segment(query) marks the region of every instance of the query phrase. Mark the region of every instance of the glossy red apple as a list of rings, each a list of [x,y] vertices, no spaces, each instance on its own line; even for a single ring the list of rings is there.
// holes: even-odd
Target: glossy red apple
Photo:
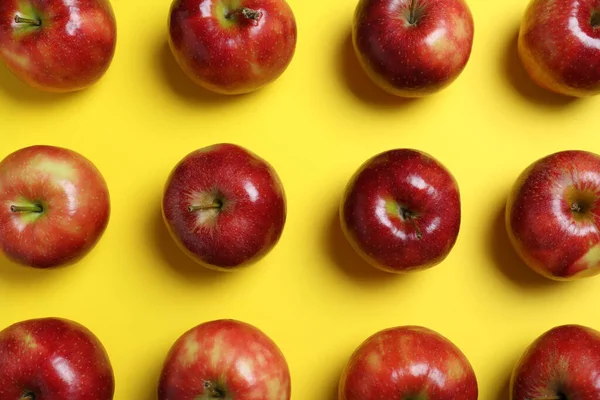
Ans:
[[[586,151],[561,151],[544,157],[534,162],[523,171],[513,185],[506,207],[506,228],[511,241],[518,254],[529,267],[543,276],[556,280],[572,280],[597,275],[600,271],[600,156]]]
[[[167,181],[162,202],[162,213],[169,232],[182,250],[195,261],[208,268],[218,270],[230,270],[249,266],[268,254],[279,241],[286,221],[286,198],[280,178],[270,164],[249,150],[233,144],[224,143],[206,147],[190,153],[175,166]]]
[[[532,80],[542,87],[560,94],[577,97],[591,96],[600,93],[600,0],[531,0],[526,9],[521,25],[518,42],[518,52],[524,67]]]
[[[474,32],[474,24],[472,15],[468,6],[464,0],[359,0],[354,16],[352,33],[354,48],[360,63],[371,79],[380,87],[392,94],[404,97],[421,97],[433,94],[448,86],[457,79],[466,66],[471,54]]]
[[[0,331],[0,399],[5,400],[112,400],[115,388],[113,370],[106,350],[97,337],[87,328],[76,322],[59,318],[41,318],[18,322]]]
[[[17,78],[38,89],[54,92],[69,92],[84,89],[97,82],[106,73],[114,56],[116,44],[116,20],[109,0],[1,0],[0,5],[0,59]]]
[[[445,259],[455,244],[459,232],[461,219],[461,206],[458,185],[451,173],[437,160],[430,155],[414,149],[395,149],[378,154],[363,163],[347,184],[340,207],[340,216],[342,229],[353,248],[370,264],[385,271],[399,273],[431,268]]]
[[[295,52],[297,37],[297,28],[295,18],[291,8],[285,0],[173,0],[169,16],[169,44],[176,60],[186,75],[199,85],[212,91],[223,94],[241,94],[255,91],[273,82],[281,76],[290,64]]]
[[[528,347],[514,368],[511,379],[510,400],[593,400],[600,399],[600,386],[598,382],[600,375],[600,332],[585,326],[577,325],[562,325],[551,329],[540,336]]]
[[[234,320],[216,320],[201,324],[184,333],[173,345],[165,360],[158,387],[158,400],[210,400],[289,400],[291,396],[290,372],[284,355],[275,343],[263,332],[250,324]]]
[[[110,198],[105,180],[93,163],[80,154],[68,149],[52,146],[32,146],[15,151],[0,162],[0,249],[9,259],[24,265],[40,268],[50,268],[74,263],[86,255],[97,243],[106,229],[110,216]]]
[[[342,373],[339,386],[339,400],[374,400],[391,399],[414,400],[478,400],[478,383],[473,369],[466,357],[456,345],[442,335],[427,328],[416,326],[400,326],[379,331],[368,338],[355,350]]]

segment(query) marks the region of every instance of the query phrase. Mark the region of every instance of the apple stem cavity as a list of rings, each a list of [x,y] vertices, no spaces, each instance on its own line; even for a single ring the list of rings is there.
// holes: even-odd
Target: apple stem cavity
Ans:
[[[209,391],[209,395],[211,399],[224,399],[226,394],[213,383],[208,381],[204,383],[204,387]]]
[[[579,204],[575,202],[571,204],[571,211],[578,213],[582,213],[583,211],[583,209],[580,204]]]
[[[207,205],[197,205],[189,206],[188,209],[189,212],[200,211],[215,209],[219,209],[222,207],[222,203],[217,201]]]
[[[34,394],[30,392],[23,394],[22,397],[18,400],[36,400],[36,398],[35,394]]]
[[[14,21],[19,24],[27,24],[35,26],[41,26],[42,24],[41,20],[38,19],[24,18],[18,15],[16,15]]]
[[[10,209],[12,213],[13,212],[26,212],[41,213],[44,211],[43,207],[39,205],[27,206],[21,206],[11,205]]]
[[[415,229],[417,239],[421,240],[422,238],[422,233],[416,221],[415,222],[416,216],[412,211],[411,211],[401,206],[400,210],[402,219],[407,220],[412,224]]]
[[[255,10],[245,7],[238,9],[231,12],[226,15],[227,20],[228,19],[232,19],[235,15],[236,16],[240,15],[249,20],[253,21],[258,22],[262,15],[263,14],[259,11]]]
[[[600,11],[597,10],[592,13],[592,14],[590,23],[594,29],[599,28],[600,28]]]

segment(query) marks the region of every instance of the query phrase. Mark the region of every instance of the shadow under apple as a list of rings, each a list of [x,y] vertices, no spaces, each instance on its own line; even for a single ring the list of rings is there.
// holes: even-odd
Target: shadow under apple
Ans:
[[[333,213],[329,228],[328,235],[325,242],[328,247],[327,252],[333,262],[344,275],[359,283],[374,282],[372,283],[380,282],[393,281],[400,276],[377,269],[369,264],[353,249],[342,231],[339,215],[337,208]]]
[[[154,243],[158,253],[166,264],[181,278],[186,280],[193,279],[201,281],[214,281],[225,278],[230,274],[233,274],[239,271],[225,272],[215,271],[204,267],[193,260],[179,248],[169,232],[165,224],[160,207],[159,208],[153,220],[154,224],[152,232],[154,236]]]
[[[339,75],[343,81],[343,84],[349,88],[352,94],[365,103],[375,107],[390,108],[397,108],[417,103],[419,99],[408,98],[404,98],[390,94],[380,88],[371,80],[362,67],[359,62],[353,46],[352,37],[352,32],[350,29],[345,36],[340,48],[340,53],[336,60],[339,64]]]
[[[158,49],[157,58],[160,74],[172,92],[184,100],[197,104],[210,105],[221,105],[230,103],[252,95],[253,93],[237,95],[226,95],[213,92],[203,88],[191,80],[183,71],[176,61],[168,43],[168,41],[164,41]]]
[[[510,398],[510,375],[509,375],[504,382],[504,384],[499,388],[498,393],[494,400],[509,400]]]
[[[544,277],[529,268],[521,259],[514,249],[508,235],[505,222],[505,201],[499,207],[492,225],[489,237],[489,250],[494,262],[504,277],[513,283],[520,286],[530,288],[548,288],[555,287],[560,283]]]
[[[509,40],[507,42],[504,57],[504,67],[506,77],[513,88],[523,97],[530,102],[551,107],[560,108],[576,102],[576,98],[557,94],[539,86],[530,78],[523,66],[518,53],[518,44],[519,28],[518,26],[513,34],[508,36]]]

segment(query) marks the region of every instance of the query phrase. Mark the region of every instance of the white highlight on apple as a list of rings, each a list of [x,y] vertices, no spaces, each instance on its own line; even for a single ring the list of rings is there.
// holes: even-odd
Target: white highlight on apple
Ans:
[[[425,38],[425,41],[428,46],[432,46],[433,45],[441,38],[447,33],[447,31],[446,27],[440,27],[435,30],[431,33]]]
[[[251,202],[255,202],[259,199],[259,195],[258,191],[252,182],[248,181],[244,183],[244,188],[250,198]]]
[[[59,357],[52,360],[52,364],[59,376],[63,381],[69,385],[72,385],[75,381],[75,374],[68,361],[61,357]]]
[[[581,2],[577,1],[573,3],[573,7],[569,21],[569,28],[574,35],[584,44],[588,47],[591,48],[600,50],[600,39],[595,38],[591,37],[582,30],[577,18],[577,14],[579,10],[580,3]]]
[[[69,8],[69,12],[70,18],[66,26],[66,30],[69,35],[73,36],[81,26],[82,22],[81,21],[80,11],[76,4],[77,4],[77,0],[64,0],[65,6]]]
[[[78,205],[77,200],[77,189],[73,182],[66,180],[64,180],[59,183],[62,188],[66,194],[67,202],[67,207],[69,214],[74,214],[77,210]]]
[[[249,363],[249,361],[244,359],[243,359],[236,361],[236,367],[240,374],[249,385],[253,385],[255,382],[254,376],[251,370]]]

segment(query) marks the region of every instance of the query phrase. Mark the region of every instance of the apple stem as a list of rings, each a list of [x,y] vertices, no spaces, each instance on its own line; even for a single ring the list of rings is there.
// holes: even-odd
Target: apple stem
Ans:
[[[12,213],[13,212],[28,212],[41,213],[44,211],[42,207],[38,205],[30,206],[21,206],[11,205],[10,209]]]
[[[230,19],[234,17],[236,15],[240,15],[247,19],[255,21],[257,21],[261,18],[262,14],[260,11],[251,9],[246,7],[244,7],[233,11],[228,14],[227,14],[226,18]]]
[[[189,212],[199,211],[201,210],[220,209],[223,205],[219,202],[214,202],[208,205],[189,206],[188,208]]]
[[[405,208],[401,208],[401,215],[404,220],[408,220],[413,226],[415,228],[416,232],[417,239],[422,239],[422,233],[418,225],[415,220],[416,218],[415,214],[409,210]]]
[[[28,24],[36,26],[41,26],[41,24],[42,24],[40,20],[28,18],[24,18],[18,15],[14,18],[15,23],[21,23]]]

